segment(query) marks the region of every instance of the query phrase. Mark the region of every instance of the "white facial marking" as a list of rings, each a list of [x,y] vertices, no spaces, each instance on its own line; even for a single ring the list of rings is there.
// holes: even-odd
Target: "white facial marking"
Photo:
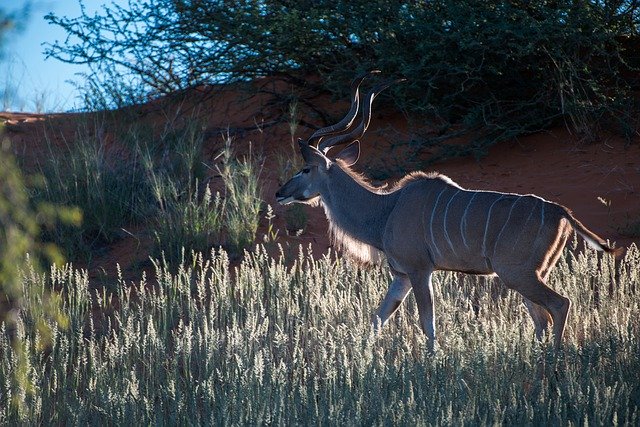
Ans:
[[[291,197],[289,196],[287,197],[281,197],[277,199],[277,202],[282,205],[287,205],[293,202],[295,200]]]

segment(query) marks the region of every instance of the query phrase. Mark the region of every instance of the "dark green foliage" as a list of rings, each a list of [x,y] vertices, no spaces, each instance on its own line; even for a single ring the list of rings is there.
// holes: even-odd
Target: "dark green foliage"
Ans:
[[[105,133],[106,123],[98,120],[94,123],[80,125],[74,141],[61,150],[51,147],[51,156],[41,167],[45,183],[41,191],[35,191],[36,199],[50,201],[80,208],[83,214],[82,226],[78,228],[61,224],[46,233],[65,249],[71,259],[85,259],[88,254],[95,254],[103,245],[112,243],[130,233],[126,229],[148,222],[156,216],[168,215],[164,191],[176,199],[190,197],[195,190],[195,182],[204,176],[204,167],[202,161],[202,128],[200,123],[189,119],[184,123],[169,125],[159,136],[137,123],[117,132],[113,137],[121,143],[107,143]],[[189,241],[184,241],[184,245],[189,248]],[[172,215],[180,214],[171,210]]]
[[[9,388],[0,404],[19,411],[24,408],[19,396],[30,396],[36,392],[28,375],[29,363],[24,353],[25,349],[24,335],[38,335],[37,354],[51,345],[52,327],[66,327],[68,318],[62,313],[57,293],[42,288],[42,283],[37,277],[43,266],[55,263],[61,264],[64,260],[57,246],[40,238],[40,231],[57,222],[77,225],[81,215],[77,210],[66,208],[50,203],[31,204],[28,188],[38,188],[40,181],[37,177],[24,175],[18,166],[11,151],[11,142],[0,134],[0,340],[11,346],[15,356],[12,373],[0,371],[1,382]],[[37,302],[33,297],[34,293],[39,295]],[[20,322],[19,315],[26,321]]]
[[[220,230],[222,226],[222,202],[218,194],[213,195],[208,185],[201,185],[204,177],[204,165],[202,156],[203,140],[202,124],[195,120],[190,120],[179,128],[172,127],[164,132],[158,140],[151,143],[144,143],[149,165],[149,177],[152,184],[152,190],[158,209],[151,223],[151,232],[154,239],[153,256],[161,257],[172,266],[184,261],[184,254],[189,255],[191,251],[208,252],[212,247],[220,244]],[[135,143],[141,144],[142,138]]]
[[[162,132],[155,132],[144,124],[136,123],[107,135],[105,129],[109,125],[99,120],[92,124],[80,125],[75,140],[62,149],[50,147],[50,156],[41,167],[44,183],[41,188],[32,188],[34,201],[41,201],[75,207],[83,216],[82,226],[78,227],[60,223],[48,228],[43,234],[63,248],[70,259],[88,261],[89,256],[100,255],[101,249],[126,236],[132,236],[139,226],[144,226],[155,244],[152,249],[153,256],[162,257],[171,265],[176,265],[183,261],[183,250],[188,255],[193,251],[206,253],[213,247],[223,246],[235,257],[253,243],[257,229],[261,204],[259,182],[259,160],[251,156],[235,160],[228,137],[223,152],[223,168],[219,170],[223,191],[222,195],[211,190],[205,169],[209,166],[203,160],[204,125],[193,117],[166,124]]]
[[[417,141],[421,145],[443,146],[447,136],[472,129],[477,136],[470,144],[449,150],[447,155],[481,154],[491,143],[535,131],[563,121],[590,139],[607,123],[629,135],[636,132],[632,119],[636,109],[627,97],[635,82],[634,66],[638,65],[637,33],[639,8],[636,1],[605,0],[599,2],[580,0],[542,1],[473,1],[439,0],[426,2],[352,1],[249,1],[243,2],[154,0],[143,3],[131,3],[129,9],[112,6],[99,15],[74,18],[46,17],[51,22],[64,28],[70,36],[70,43],[50,45],[49,54],[67,62],[90,62],[94,70],[88,81],[102,81],[113,89],[114,67],[120,71],[118,96],[109,96],[113,103],[137,102],[145,94],[161,95],[200,84],[252,79],[261,76],[278,76],[315,94],[327,90],[342,96],[351,78],[360,71],[379,68],[387,75],[405,75],[409,81],[393,89],[397,106],[417,118],[420,128],[428,117],[430,129],[440,129],[437,136],[423,132]],[[323,77],[318,84],[309,82],[310,74]]]
[[[7,7],[6,5],[0,6],[0,59],[3,55],[4,44],[8,36],[23,28],[30,15],[32,4],[31,0],[21,1],[21,7],[11,6],[13,7]]]
[[[299,204],[294,204],[287,207],[285,214],[286,227],[289,232],[295,233],[299,233],[303,232],[307,225],[308,219],[304,206]]]
[[[163,258],[169,265],[177,265],[194,251],[205,253],[214,247],[223,246],[232,256],[237,257],[254,242],[260,216],[261,199],[258,180],[260,173],[259,160],[251,154],[241,159],[235,158],[230,137],[226,136],[224,148],[219,156],[222,160],[222,167],[218,168],[223,188],[222,195],[218,192],[213,193],[208,183],[202,184],[204,165],[202,159],[203,127],[192,121],[176,134],[175,149],[170,149],[163,157],[174,159],[162,167],[155,166],[150,172],[153,190],[159,209],[154,222],[152,231],[155,243],[152,255]],[[171,137],[161,145],[172,147]]]

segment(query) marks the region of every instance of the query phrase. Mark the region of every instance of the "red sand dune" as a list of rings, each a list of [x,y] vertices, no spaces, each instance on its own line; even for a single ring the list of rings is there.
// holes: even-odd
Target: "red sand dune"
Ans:
[[[607,136],[596,143],[585,143],[564,128],[557,128],[550,131],[520,138],[494,146],[486,157],[477,162],[474,158],[463,158],[446,161],[429,168],[445,174],[464,187],[521,193],[532,193],[569,207],[585,225],[601,236],[624,246],[640,242],[640,237],[630,237],[625,231],[631,224],[640,222],[640,145],[637,139],[629,143],[619,137]],[[312,245],[317,256],[325,253],[329,246],[326,221],[322,209],[305,207],[310,222],[303,234],[297,237],[285,235],[284,207],[276,205],[274,194],[278,187],[278,153],[291,153],[292,136],[287,122],[273,124],[286,113],[274,103],[270,95],[249,96],[243,92],[228,88],[212,92],[208,90],[191,95],[188,102],[165,109],[158,102],[135,108],[135,116],[160,130],[176,110],[180,109],[183,117],[200,117],[206,124],[205,161],[213,164],[222,146],[222,135],[228,128],[240,156],[250,148],[265,158],[261,176],[264,200],[273,206],[276,217],[273,224],[280,230],[279,242],[297,254],[297,244]],[[73,143],[78,121],[98,116],[77,114],[59,114],[49,115],[0,113],[0,122],[5,122],[5,135],[11,139],[13,149],[31,168],[50,155],[47,140],[54,148]],[[366,174],[367,167],[385,161],[402,164],[402,154],[391,150],[393,139],[408,132],[406,121],[400,113],[394,113],[376,104],[372,123],[368,133],[362,140],[363,154],[355,169]],[[100,257],[89,266],[93,274],[99,270],[113,273],[117,261],[126,270],[128,266],[147,258],[150,239],[142,226],[129,230],[133,235],[113,244],[106,255]],[[112,123],[106,122],[98,134],[110,144],[118,144]],[[310,135],[311,129],[299,125],[294,136],[303,138]],[[344,103],[334,105],[336,117],[349,106]],[[267,220],[263,220],[258,235],[258,242],[266,231]],[[302,119],[315,124],[318,119],[306,114]],[[326,98],[315,102],[334,106]],[[212,176],[213,187],[219,185],[219,178]],[[129,109],[127,119],[131,120],[133,109]]]

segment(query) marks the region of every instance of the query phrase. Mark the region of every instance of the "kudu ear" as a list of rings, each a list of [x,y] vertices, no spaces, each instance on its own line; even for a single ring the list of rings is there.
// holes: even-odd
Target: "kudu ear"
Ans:
[[[360,154],[360,144],[357,139],[342,150],[336,155],[336,159],[342,160],[344,162],[349,166],[351,166],[355,164],[359,158]]]
[[[328,170],[331,162],[324,154],[314,147],[308,144],[308,142],[299,138],[298,142],[302,156],[306,164],[313,165],[321,166]]]

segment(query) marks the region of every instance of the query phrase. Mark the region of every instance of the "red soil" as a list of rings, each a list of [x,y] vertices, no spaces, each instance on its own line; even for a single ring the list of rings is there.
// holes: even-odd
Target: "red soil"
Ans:
[[[619,137],[609,136],[597,143],[586,144],[563,127],[495,145],[484,159],[463,158],[443,162],[431,168],[447,175],[463,187],[521,193],[532,193],[567,206],[589,229],[621,246],[640,243],[640,238],[627,235],[629,226],[640,221],[640,145],[637,139],[629,143]],[[229,131],[238,155],[245,155],[250,148],[265,159],[260,177],[263,188],[263,199],[272,206],[276,215],[272,225],[280,230],[278,240],[291,255],[296,256],[298,244],[311,245],[317,257],[326,252],[330,245],[327,233],[327,226],[322,209],[305,207],[309,223],[301,236],[288,236],[285,231],[285,208],[276,204],[274,194],[278,187],[278,159],[284,155],[291,157],[292,138],[288,123],[273,124],[286,113],[275,104],[271,95],[248,96],[242,91],[227,88],[213,92],[206,90],[189,95],[188,101],[166,108],[156,102],[121,113],[124,120],[131,121],[132,114],[160,132],[168,121],[199,117],[206,124],[205,161],[214,166],[223,143],[222,135]],[[95,134],[111,145],[118,146],[116,128],[127,125],[119,122],[116,114],[116,122],[96,120],[97,114],[57,114],[49,115],[0,113],[0,122],[5,124],[5,136],[11,140],[13,150],[30,169],[51,155],[49,151],[68,145],[72,146],[79,122],[101,123]],[[371,127],[362,142],[363,153],[356,169],[367,174],[368,168],[390,162],[402,164],[403,157],[397,150],[391,152],[392,140],[408,133],[406,120],[400,115],[385,110],[384,115],[374,114]],[[88,266],[92,275],[114,274],[116,262],[134,278],[147,258],[151,240],[143,226],[126,230],[131,234],[114,244]],[[312,130],[299,126],[294,137],[308,137]],[[257,237],[258,242],[266,232],[267,221],[263,219]],[[341,103],[335,106],[337,117],[349,106]],[[212,173],[211,182],[214,188],[220,187],[220,179]],[[318,123],[318,119],[308,114],[301,118],[308,122]],[[321,99],[316,104],[331,105],[329,99]],[[266,82],[265,86],[278,84]]]

